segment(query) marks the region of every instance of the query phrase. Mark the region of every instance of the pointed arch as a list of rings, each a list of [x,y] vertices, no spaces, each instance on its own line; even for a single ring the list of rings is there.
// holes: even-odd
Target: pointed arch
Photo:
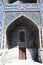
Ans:
[[[38,24],[31,18],[25,15],[21,15],[17,17],[11,21],[10,22],[6,27],[6,31],[10,25],[11,24],[15,22],[18,18],[25,17],[26,18],[36,25],[36,26],[39,30]]]
[[[19,26],[22,26],[23,27],[23,26],[25,27],[25,26],[28,28],[30,27],[31,30],[32,31],[32,34],[31,35],[33,36],[36,33],[37,35],[36,35],[36,38],[38,38],[36,42],[37,44],[39,42],[39,29],[37,23],[35,21],[33,21],[34,20],[24,15],[21,15],[15,18],[15,19],[10,22],[9,24],[7,25],[7,27],[6,27],[6,34],[8,38],[6,38],[10,40],[9,34],[11,36],[12,33],[11,32],[12,32],[12,28],[13,30],[16,30],[16,28],[18,28]],[[37,33],[36,32],[37,32]],[[10,34],[11,33],[11,34]]]
[[[18,43],[18,37],[17,36],[19,36],[19,38],[23,37],[23,39],[20,39],[22,41],[22,43],[24,43],[25,44],[24,40],[25,41],[25,37],[27,40],[26,43],[27,43],[27,48],[31,48],[31,49],[37,49],[36,54],[34,58],[37,60],[38,60],[38,48],[40,48],[38,46],[39,45],[39,29],[37,23],[32,19],[25,15],[21,15],[15,18],[14,20],[11,21],[10,23],[7,25],[7,27],[6,27],[6,35],[7,35],[7,45],[8,45],[8,47],[9,49],[15,47],[15,46],[20,46],[21,44],[19,45],[19,44],[17,44]],[[19,34],[17,33],[17,31],[19,32],[19,30],[21,30],[22,29],[21,33],[20,33],[20,37]],[[24,34],[23,30],[25,30],[27,32]],[[30,36],[28,37],[28,33]],[[27,27],[24,29],[24,27]],[[19,27],[20,29],[18,29]],[[15,41],[17,42],[15,43]],[[15,34],[13,35],[13,34]],[[18,35],[16,36],[16,35]],[[22,35],[24,35],[22,36]],[[18,30],[17,29],[18,29]],[[27,36],[27,37],[26,37]],[[13,39],[13,40],[12,40]],[[14,42],[14,43],[13,42]],[[20,42],[19,42],[20,43]],[[28,42],[29,42],[29,43]],[[25,46],[25,45],[24,46]],[[34,53],[33,54],[34,54]]]

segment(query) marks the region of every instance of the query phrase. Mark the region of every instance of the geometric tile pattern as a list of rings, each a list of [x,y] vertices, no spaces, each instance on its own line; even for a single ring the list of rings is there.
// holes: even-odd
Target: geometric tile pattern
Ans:
[[[13,20],[17,17],[23,14],[24,15],[28,16],[30,18],[34,20],[32,21],[35,21],[39,26],[40,24],[40,12],[5,12],[5,18],[4,27],[8,26],[6,25],[10,23],[9,22]]]

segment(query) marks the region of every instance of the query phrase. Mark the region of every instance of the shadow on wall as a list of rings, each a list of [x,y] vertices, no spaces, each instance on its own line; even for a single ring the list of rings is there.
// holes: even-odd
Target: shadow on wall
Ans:
[[[28,47],[28,57],[30,53],[31,55],[31,57],[34,61],[39,62],[38,57],[38,50],[33,48],[31,48],[29,49]]]

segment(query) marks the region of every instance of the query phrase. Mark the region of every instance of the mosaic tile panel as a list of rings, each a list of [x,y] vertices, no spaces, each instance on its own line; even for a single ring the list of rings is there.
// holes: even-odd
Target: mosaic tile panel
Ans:
[[[40,0],[40,3],[43,3],[43,0]]]
[[[43,12],[43,4],[42,5],[41,3],[40,8]]]
[[[0,47],[1,49],[2,37],[2,12],[0,10]]]
[[[17,4],[13,5],[5,5],[5,10],[17,10],[15,11],[20,10],[40,10],[40,8],[39,4],[25,4],[27,5],[23,4]]]
[[[34,20],[37,24],[40,24],[40,12],[5,12],[5,19],[4,26],[6,27],[7,24],[10,24],[8,23],[17,17],[23,14],[24,15],[25,15],[30,18]]]
[[[42,29],[43,27],[43,11],[41,11],[41,17],[42,21],[41,19],[42,25]]]
[[[0,3],[2,3],[2,0],[0,0]]]

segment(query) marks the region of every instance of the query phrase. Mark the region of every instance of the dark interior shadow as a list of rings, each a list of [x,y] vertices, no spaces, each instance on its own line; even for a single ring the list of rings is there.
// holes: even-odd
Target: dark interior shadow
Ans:
[[[36,62],[40,62],[38,58],[38,49],[30,48],[26,48],[30,50],[28,50],[30,53],[33,61],[34,60]]]

